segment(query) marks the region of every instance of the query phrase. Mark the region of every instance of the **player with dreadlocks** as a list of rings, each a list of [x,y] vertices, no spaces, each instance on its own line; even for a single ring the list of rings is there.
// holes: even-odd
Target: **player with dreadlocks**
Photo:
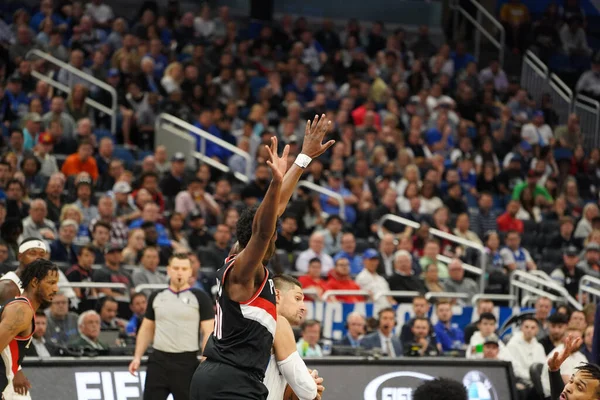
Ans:
[[[551,392],[551,400],[593,400],[600,399],[600,366],[589,363],[583,364],[575,368],[576,372],[570,377],[569,381],[565,384],[561,375],[560,368],[563,362],[572,354],[576,352],[581,348],[582,340],[580,337],[576,337],[569,335],[564,340],[564,350],[560,353],[555,353],[552,358],[548,360],[549,373]]]
[[[59,278],[57,265],[45,259],[37,259],[28,265],[21,273],[20,282],[24,290],[22,295],[9,300],[0,306],[0,349],[1,353],[0,364],[0,371],[6,371],[0,375],[0,392],[4,390],[12,381],[24,357],[25,349],[29,347],[35,327],[35,312],[41,307],[45,307],[50,304],[54,296],[58,291],[58,282]]]

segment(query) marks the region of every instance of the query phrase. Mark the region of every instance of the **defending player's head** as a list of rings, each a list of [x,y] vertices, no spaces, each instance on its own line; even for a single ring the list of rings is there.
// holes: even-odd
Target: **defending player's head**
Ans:
[[[236,226],[236,236],[238,240],[236,244],[238,249],[236,253],[238,253],[245,248],[250,240],[252,233],[252,225],[258,208],[257,206],[253,206],[242,211]],[[277,228],[273,235],[263,258],[263,265],[266,265],[275,253],[276,249],[275,244],[277,237]]]
[[[277,305],[277,313],[289,321],[291,325],[300,325],[305,317],[306,309],[304,302],[304,296],[301,283],[295,278],[293,276],[282,274],[274,277],[273,279],[275,286]]]
[[[32,301],[34,301],[42,307],[49,305],[52,301],[53,297],[58,293],[58,282],[59,278],[57,266],[49,260],[41,259],[37,259],[30,263],[22,273],[21,280],[25,292],[23,293]]]
[[[467,400],[468,398],[466,389],[462,383],[446,378],[436,378],[436,379],[424,382],[413,392],[412,399],[415,400]]]
[[[576,367],[576,371],[565,386],[560,396],[560,400],[585,400],[600,399],[600,367],[597,365],[588,363]]]
[[[169,284],[177,291],[186,289],[189,285],[189,281],[192,274],[191,262],[186,253],[175,253],[170,257],[167,268],[167,273],[169,277]]]
[[[34,261],[38,259],[47,259],[49,255],[48,249],[46,244],[44,241],[37,238],[27,238],[23,240],[19,246],[18,255],[19,267],[24,267]]]

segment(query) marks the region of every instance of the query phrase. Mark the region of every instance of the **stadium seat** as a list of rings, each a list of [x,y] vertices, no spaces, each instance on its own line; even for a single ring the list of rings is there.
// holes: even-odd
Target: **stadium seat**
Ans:
[[[552,263],[555,265],[560,265],[562,262],[562,255],[563,253],[562,249],[546,248],[542,251],[542,262]]]
[[[530,366],[529,372],[531,380],[533,384],[534,389],[534,393],[538,399],[542,400],[545,398],[544,393],[542,382],[542,372],[545,364],[539,363],[535,363]]]
[[[303,251],[309,248],[308,247],[309,240],[308,236],[300,236],[301,241],[298,247],[299,250]]]
[[[103,129],[97,129],[93,132],[96,138],[96,140],[99,144],[99,141],[105,137],[109,137],[110,138],[115,142],[115,139],[113,135],[109,130]]]
[[[122,160],[127,168],[130,169],[134,165],[135,161],[135,159],[131,151],[124,147],[124,146],[117,145],[114,147],[113,156],[114,158]]]
[[[559,221],[554,221],[550,220],[548,221],[542,221],[540,224],[540,231],[545,234],[554,234],[558,232],[559,230],[560,225]]]
[[[523,220],[524,228],[524,233],[523,237],[531,233],[537,233],[539,229],[539,224],[534,221],[530,220]]]
[[[373,245],[368,239],[362,238],[356,238],[356,247],[355,252],[358,253],[362,254],[363,252],[369,248],[373,247]]]

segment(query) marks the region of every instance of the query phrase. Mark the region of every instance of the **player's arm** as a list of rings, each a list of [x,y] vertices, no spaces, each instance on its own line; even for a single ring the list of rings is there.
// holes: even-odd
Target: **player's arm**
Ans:
[[[271,147],[267,147],[270,159],[267,163],[271,169],[273,177],[265,196],[256,213],[252,225],[252,234],[248,243],[242,251],[236,256],[235,267],[231,270],[229,282],[232,286],[228,292],[233,301],[246,301],[251,297],[254,291],[254,280],[257,275],[257,269],[262,268],[262,262],[270,242],[275,232],[277,217],[277,206],[279,202],[281,185],[287,166],[287,155],[289,151],[289,146],[285,147],[281,158],[277,156],[277,138],[272,136]]]
[[[274,341],[274,351],[278,366],[280,371],[294,392],[300,400],[312,400],[318,397],[317,384],[297,351],[293,332],[289,321],[282,316],[278,316],[277,325]]]
[[[26,332],[31,326],[33,314],[31,307],[23,302],[13,302],[6,306],[2,314],[2,318],[0,322],[0,350],[4,350],[16,336],[23,332]]]
[[[10,300],[21,295],[20,290],[14,282],[10,280],[4,280],[0,282],[0,304],[4,304]]]
[[[305,134],[302,145],[301,154],[308,156],[311,160],[321,155],[335,143],[335,140],[330,140],[324,144],[322,143],[325,136],[331,128],[331,121],[327,120],[325,113],[320,117],[316,115],[312,122],[308,119],[305,130]],[[302,164],[299,161],[292,165],[285,175],[282,186],[277,214],[279,217],[283,214],[288,204],[290,199],[296,188],[297,184],[305,169],[297,164]]]
[[[135,350],[134,354],[134,358],[129,366],[129,372],[134,375],[139,368],[141,363],[141,359],[144,354],[152,341],[154,337],[155,329],[155,321],[147,318],[144,318],[137,334]]]

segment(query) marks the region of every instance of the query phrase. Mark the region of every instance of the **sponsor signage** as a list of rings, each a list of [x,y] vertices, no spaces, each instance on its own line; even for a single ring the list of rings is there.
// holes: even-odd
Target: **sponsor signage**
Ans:
[[[505,362],[475,361],[460,359],[415,359],[407,358],[392,360],[368,360],[352,357],[346,358],[333,357],[326,359],[306,360],[308,366],[317,370],[325,380],[327,399],[386,400],[411,400],[413,390],[424,381],[440,377],[447,377],[463,383],[467,389],[469,400],[516,400],[513,389],[514,381],[510,364]],[[129,359],[123,358],[98,358],[85,359],[59,359],[48,361],[25,360],[24,369],[32,385],[32,398],[48,400],[135,400],[142,399],[145,377],[145,372],[141,371],[137,376],[133,376],[127,371]]]

